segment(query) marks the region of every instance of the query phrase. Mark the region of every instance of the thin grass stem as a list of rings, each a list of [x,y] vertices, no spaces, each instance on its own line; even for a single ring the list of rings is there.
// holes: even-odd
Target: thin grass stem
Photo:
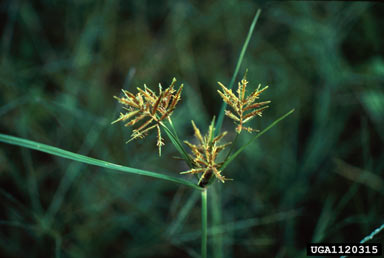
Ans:
[[[201,206],[201,217],[202,221],[201,238],[201,257],[203,258],[207,258],[207,191],[205,188],[201,193],[201,201],[202,199]]]
[[[364,243],[372,239],[373,239],[374,236],[381,232],[384,228],[384,224],[381,225],[381,226],[376,229],[370,234],[361,240],[360,243]]]
[[[210,203],[212,215],[212,222],[213,226],[211,227],[218,227],[222,224],[221,203],[221,195],[219,194],[221,191],[221,184],[215,184],[209,189],[211,189],[210,196]],[[223,250],[223,235],[221,234],[217,234],[213,239],[213,253],[212,257],[216,258],[220,258],[224,257]]]
[[[384,224],[381,225],[381,226],[377,228],[368,235],[361,240],[360,243],[361,244],[365,243],[366,242],[373,239],[374,237],[375,236],[381,232],[383,229],[384,231]],[[347,256],[342,256],[339,258],[345,258],[349,256]]]

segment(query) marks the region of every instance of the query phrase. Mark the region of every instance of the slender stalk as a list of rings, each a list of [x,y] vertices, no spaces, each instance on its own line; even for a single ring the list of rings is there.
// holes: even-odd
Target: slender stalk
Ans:
[[[202,224],[201,237],[201,257],[203,258],[207,258],[207,191],[205,188],[201,193],[201,199],[202,201],[201,206],[202,204],[201,211]]]
[[[362,244],[368,241],[373,239],[375,235],[379,234],[383,229],[384,231],[384,224],[381,225],[381,226],[377,228],[367,236],[363,238],[360,242],[360,244]],[[347,256],[342,256],[339,258],[345,258],[349,256]]]
[[[364,243],[372,239],[373,239],[374,236],[381,232],[384,228],[384,224],[381,225],[381,226],[377,228],[371,233],[360,241],[360,243]]]
[[[221,184],[214,184],[210,189],[210,203],[212,215],[212,227],[214,228],[219,227],[222,225],[221,202],[221,198],[220,194],[221,190]],[[223,252],[223,234],[219,233],[212,239],[213,241],[213,246],[212,250],[213,252],[212,257],[216,258],[220,258],[224,257]]]

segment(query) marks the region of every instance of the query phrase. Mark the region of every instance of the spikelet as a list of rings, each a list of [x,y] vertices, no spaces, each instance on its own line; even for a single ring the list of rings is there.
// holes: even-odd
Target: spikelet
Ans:
[[[137,126],[132,132],[130,140],[128,142],[138,138],[143,138],[153,129],[157,129],[157,145],[159,149],[159,156],[161,156],[161,148],[164,144],[163,138],[161,136],[160,126],[163,120],[170,118],[177,104],[181,98],[181,93],[183,86],[182,84],[177,91],[174,88],[176,81],[174,77],[171,84],[167,89],[163,90],[161,84],[159,84],[159,91],[158,95],[154,92],[144,85],[144,89],[137,88],[138,92],[136,95],[126,90],[122,90],[124,95],[122,98],[114,96],[123,106],[126,111],[125,113],[121,113],[118,119],[112,122],[112,124],[118,122],[126,122],[124,126]],[[140,122],[140,126],[136,125]]]
[[[268,86],[261,89],[261,85],[259,84],[258,88],[246,97],[246,89],[248,82],[246,79],[246,75],[244,75],[244,78],[238,83],[237,96],[229,89],[220,82],[217,83],[222,87],[222,91],[218,90],[219,95],[222,97],[223,101],[229,105],[233,109],[234,113],[229,110],[225,110],[225,115],[232,119],[237,124],[236,131],[239,135],[243,129],[249,132],[258,131],[250,127],[245,127],[244,124],[248,122],[252,119],[257,116],[262,116],[262,111],[270,106],[264,106],[272,101],[255,102],[259,97],[260,94],[268,88]]]
[[[197,174],[201,173],[198,185],[203,187],[208,183],[210,179],[213,175],[217,177],[223,184],[226,180],[230,180],[221,175],[220,166],[223,164],[215,162],[219,153],[232,143],[229,142],[225,144],[219,145],[218,143],[228,132],[224,132],[214,138],[214,123],[212,122],[206,135],[202,136],[200,131],[192,120],[192,125],[194,130],[195,138],[199,141],[198,145],[193,144],[187,141],[183,142],[192,150],[192,155],[189,155],[193,163],[193,168],[187,171],[181,172],[181,174]]]

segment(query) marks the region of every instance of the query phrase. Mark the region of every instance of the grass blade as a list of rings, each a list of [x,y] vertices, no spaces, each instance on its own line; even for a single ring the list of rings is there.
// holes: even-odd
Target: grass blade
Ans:
[[[169,236],[173,237],[176,232],[181,230],[185,221],[190,213],[190,211],[194,208],[195,204],[199,197],[198,192],[194,191],[190,196],[188,200],[180,210],[176,218],[173,223],[170,227],[168,233]]]
[[[233,154],[227,159],[221,167],[221,170],[224,170],[227,165],[235,158],[249,145],[255,140],[265,133],[273,127],[282,120],[284,119],[295,111],[296,110],[292,109],[284,115],[277,119],[273,122],[266,128],[262,131],[256,135],[246,144],[241,147]]]
[[[360,244],[362,244],[368,241],[373,239],[375,235],[376,235],[382,231],[383,229],[384,231],[384,224],[381,225],[381,226],[377,228],[367,236],[363,238],[360,242]],[[345,258],[349,256],[347,256],[342,256],[339,258]]]
[[[147,176],[164,180],[170,181],[194,188],[194,189],[203,190],[202,188],[193,183],[183,179],[158,173],[124,166],[93,158],[78,154],[55,147],[25,139],[3,134],[0,134],[0,142],[8,143],[9,144],[36,150],[64,158],[84,163],[122,172],[140,175]]]
[[[371,233],[367,236],[363,238],[360,242],[360,243],[364,243],[372,239],[373,239],[373,237],[379,233],[383,230],[384,230],[384,224],[381,225],[381,226],[377,228]]]
[[[232,89],[236,78],[240,68],[242,62],[246,51],[250,40],[259,17],[262,9],[258,9],[255,15],[248,32],[247,36],[240,53],[239,58],[236,65],[235,70],[231,79],[228,89]],[[216,124],[215,129],[216,127],[216,134],[217,136],[220,132],[224,117],[224,111],[226,107],[227,103],[223,102]]]

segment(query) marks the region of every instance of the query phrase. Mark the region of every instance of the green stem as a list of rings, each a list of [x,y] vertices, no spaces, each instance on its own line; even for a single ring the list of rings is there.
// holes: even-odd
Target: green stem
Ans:
[[[206,258],[207,256],[207,191],[205,188],[201,193],[202,206],[201,209],[202,226],[201,239],[201,256],[202,258]]]
[[[214,184],[210,189],[210,199],[211,197],[210,203],[212,215],[212,224],[214,224],[210,227],[216,228],[221,226],[222,224],[221,203],[221,184]],[[212,240],[213,247],[212,250],[213,252],[212,257],[216,258],[220,258],[224,257],[223,252],[223,234],[220,233],[215,236]]]

